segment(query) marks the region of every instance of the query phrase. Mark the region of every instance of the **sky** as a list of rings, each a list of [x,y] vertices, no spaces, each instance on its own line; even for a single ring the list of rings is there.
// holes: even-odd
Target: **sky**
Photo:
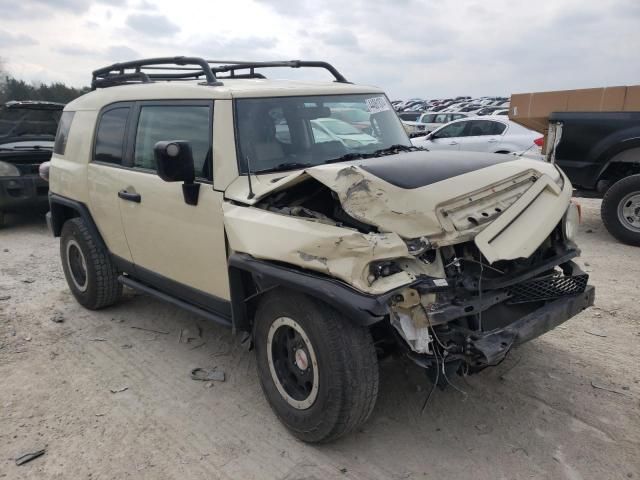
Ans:
[[[35,82],[61,81],[77,87],[90,84],[92,70],[115,62],[147,57],[188,55],[227,60],[325,60],[335,65],[349,81],[381,87],[393,98],[438,98],[462,95],[507,95],[520,92],[640,84],[640,63],[636,57],[640,47],[640,0],[230,0],[0,0],[0,56],[4,70],[16,77]],[[279,78],[331,79],[324,72],[280,71],[268,73]]]

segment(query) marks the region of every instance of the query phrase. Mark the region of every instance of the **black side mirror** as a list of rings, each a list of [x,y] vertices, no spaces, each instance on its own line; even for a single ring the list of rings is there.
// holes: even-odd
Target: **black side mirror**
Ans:
[[[154,147],[154,151],[157,167],[157,173],[160,178],[167,182],[184,182],[182,186],[184,201],[190,205],[197,205],[198,201],[200,184],[195,182],[195,175],[192,151],[189,142],[176,140],[178,141],[161,141],[156,143]]]

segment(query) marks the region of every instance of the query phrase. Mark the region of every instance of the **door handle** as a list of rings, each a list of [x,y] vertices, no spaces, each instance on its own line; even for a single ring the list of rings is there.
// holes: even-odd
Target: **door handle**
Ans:
[[[132,193],[125,190],[122,190],[118,192],[118,197],[124,200],[133,202],[138,203],[142,202],[141,201],[141,195],[137,193]]]
[[[456,145],[459,143],[455,141],[452,141],[448,144],[451,145]]]
[[[489,139],[488,142],[489,143],[497,143],[498,141],[497,139],[491,138],[493,139]]]

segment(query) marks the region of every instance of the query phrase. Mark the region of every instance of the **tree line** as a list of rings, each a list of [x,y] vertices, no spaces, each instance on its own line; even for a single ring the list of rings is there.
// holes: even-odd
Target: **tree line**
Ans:
[[[39,83],[28,83],[10,76],[5,76],[0,83],[0,103],[4,103],[12,100],[37,100],[67,103],[81,95],[89,91],[89,87],[77,88],[68,86],[63,83],[57,82],[49,84]]]

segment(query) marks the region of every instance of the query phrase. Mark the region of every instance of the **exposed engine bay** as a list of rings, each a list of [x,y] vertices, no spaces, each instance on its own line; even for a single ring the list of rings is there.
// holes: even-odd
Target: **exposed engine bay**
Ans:
[[[571,185],[552,165],[519,160],[482,168],[479,172],[493,169],[492,178],[500,170],[502,179],[489,186],[473,171],[432,185],[426,176],[416,179],[394,174],[381,179],[380,165],[345,164],[316,167],[290,178],[271,178],[272,190],[260,195],[249,208],[234,204],[225,205],[225,219],[233,248],[262,259],[283,261],[336,278],[369,295],[376,295],[388,306],[386,320],[371,330],[381,350],[398,348],[432,373],[436,382],[444,381],[447,374],[478,371],[503,360],[511,347],[542,334],[593,303],[593,288],[587,285],[588,277],[571,259],[580,255],[573,241],[577,220],[577,208],[570,203]],[[253,234],[256,220],[262,225],[259,240]],[[429,208],[415,208],[419,204],[433,205]]]

